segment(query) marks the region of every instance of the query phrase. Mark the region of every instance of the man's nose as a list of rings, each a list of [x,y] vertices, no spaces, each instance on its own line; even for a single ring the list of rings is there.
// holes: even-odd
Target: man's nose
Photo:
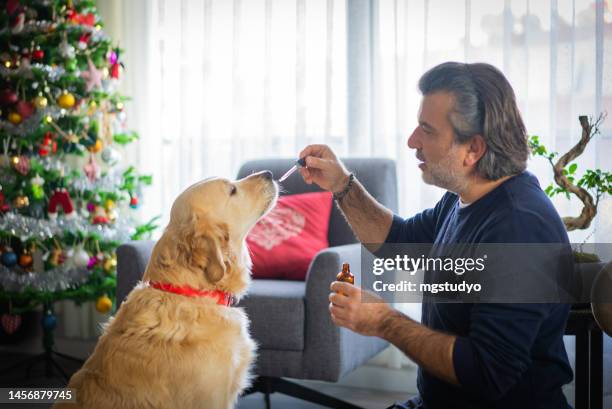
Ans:
[[[418,141],[417,130],[419,128],[415,128],[415,129],[412,133],[407,140],[407,146],[411,149],[419,149],[420,145]]]

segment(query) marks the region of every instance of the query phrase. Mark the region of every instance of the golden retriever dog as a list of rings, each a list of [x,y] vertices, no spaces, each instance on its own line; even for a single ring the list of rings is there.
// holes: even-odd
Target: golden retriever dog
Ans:
[[[126,409],[135,408],[191,408],[224,409],[233,407],[241,391],[249,385],[249,368],[255,356],[255,344],[248,334],[248,318],[242,309],[226,305],[230,298],[240,299],[250,283],[250,257],[244,240],[251,227],[274,206],[279,191],[269,171],[251,175],[241,180],[208,179],[190,187],[180,195],[173,204],[169,223],[153,250],[141,284],[133,289],[114,317],[108,321],[93,353],[78,372],[73,375],[67,387],[75,389],[77,403],[57,404],[56,408]]]

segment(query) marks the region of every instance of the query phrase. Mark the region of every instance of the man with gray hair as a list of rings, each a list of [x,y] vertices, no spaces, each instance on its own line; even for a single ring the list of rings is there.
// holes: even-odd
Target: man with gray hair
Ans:
[[[526,131],[518,109],[512,87],[502,73],[491,65],[448,62],[434,67],[423,75],[419,82],[422,99],[418,117],[418,125],[408,139],[408,148],[415,149],[424,181],[448,190],[435,206],[407,219],[395,215],[376,201],[344,166],[329,147],[322,145],[308,145],[299,155],[306,160],[306,166],[300,170],[304,180],[331,192],[361,243],[568,243],[568,237],[561,219],[535,177],[525,170],[529,152]],[[362,334],[384,338],[396,346],[419,365],[418,396],[395,408],[488,408],[569,408],[561,388],[573,378],[562,338],[569,311],[568,304],[435,303],[423,302],[421,325],[385,303],[361,303],[362,289],[341,282],[331,284],[330,305],[331,318],[337,324]]]

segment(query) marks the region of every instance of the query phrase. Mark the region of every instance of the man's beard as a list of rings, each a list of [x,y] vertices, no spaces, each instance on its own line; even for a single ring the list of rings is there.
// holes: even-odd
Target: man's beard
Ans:
[[[453,144],[445,156],[435,163],[426,161],[426,166],[422,173],[422,177],[425,183],[437,186],[447,190],[458,194],[464,190],[469,182],[457,172],[454,155],[455,153],[456,145]],[[418,159],[424,160],[419,151],[417,154]]]

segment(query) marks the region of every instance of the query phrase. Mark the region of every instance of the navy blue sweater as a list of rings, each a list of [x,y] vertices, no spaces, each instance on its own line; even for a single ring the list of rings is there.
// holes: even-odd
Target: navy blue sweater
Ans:
[[[562,339],[570,307],[566,304],[490,304],[424,303],[422,309],[422,323],[430,328],[457,336],[453,354],[453,363],[460,387],[449,384],[420,369],[418,379],[418,389],[427,409],[476,408],[520,408],[557,409],[569,407],[560,387],[572,380],[572,373]],[[568,237],[560,217],[532,174],[524,172],[508,180],[469,206],[460,209],[457,195],[447,192],[436,206],[406,220],[395,215],[386,243],[568,243]]]

